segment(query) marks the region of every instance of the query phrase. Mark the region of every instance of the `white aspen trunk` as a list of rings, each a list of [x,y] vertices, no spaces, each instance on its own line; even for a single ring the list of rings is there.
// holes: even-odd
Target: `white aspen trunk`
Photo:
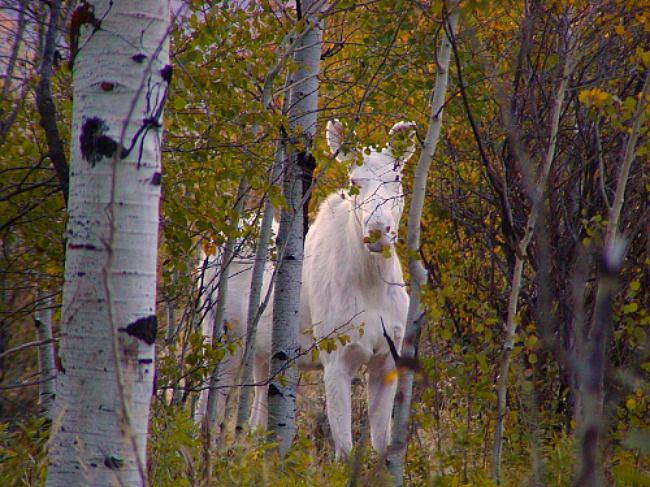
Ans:
[[[38,349],[39,368],[40,372],[39,397],[39,404],[41,412],[49,419],[53,419],[52,414],[52,409],[56,391],[55,383],[56,375],[55,359],[52,326],[52,304],[53,306],[52,298],[40,290],[38,294],[39,308],[40,308],[36,315],[35,322],[37,330],[38,340],[41,344]]]
[[[451,12],[448,19],[447,32],[441,43],[437,58],[437,69],[429,125],[418,163],[415,170],[407,230],[408,267],[411,278],[410,300],[405,335],[401,351],[401,357],[408,360],[415,357],[419,332],[424,318],[420,297],[421,288],[426,284],[426,272],[419,257],[420,237],[420,228],[426,190],[428,172],[440,137],[444,104],[447,90],[450,58],[452,49],[449,32],[454,32],[458,23],[459,13],[457,9],[457,2],[450,2],[449,8]],[[399,377],[393,413],[392,440],[388,450],[386,462],[396,487],[403,485],[406,452],[408,443],[410,411],[412,396],[414,370],[407,369]]]
[[[298,375],[296,360],[298,349],[299,308],[303,252],[302,213],[302,185],[300,168],[295,164],[289,163],[285,168],[283,187],[287,207],[282,209],[277,243],[281,250],[274,296],[273,328],[272,332],[271,375],[268,392],[268,426],[272,439],[278,442],[281,454],[286,453],[291,446],[295,432],[295,406]],[[287,154],[293,154],[288,149]]]
[[[86,10],[79,33],[73,74],[74,92],[71,151],[71,175],[60,354],[62,369],[58,377],[55,415],[49,451],[47,483],[48,487],[93,486],[146,486],[146,445],[154,372],[154,342],[156,335],[156,276],[161,168],[161,141],[162,113],[171,75],[169,56],[170,0],[93,0],[78,7]]]
[[[287,206],[281,213],[278,240],[280,251],[274,295],[274,304],[271,359],[271,379],[268,392],[268,427],[271,434],[271,439],[279,443],[279,451],[283,456],[291,446],[295,433],[296,391],[298,376],[297,364],[300,293],[302,278],[303,245],[304,241],[303,226],[303,169],[310,161],[312,143],[316,128],[318,101],[318,76],[320,68],[322,29],[319,9],[324,5],[324,0],[303,0],[299,4],[305,25],[294,54],[297,69],[292,78],[288,115],[290,127],[290,137],[295,137],[296,141],[288,140],[286,146],[283,188]],[[301,147],[299,152],[291,142],[299,142]]]

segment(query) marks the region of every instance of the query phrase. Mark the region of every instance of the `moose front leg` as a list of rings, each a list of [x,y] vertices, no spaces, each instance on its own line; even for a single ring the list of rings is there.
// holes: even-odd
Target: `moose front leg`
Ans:
[[[393,380],[387,383],[387,375],[395,366],[392,356],[387,354],[383,354],[373,358],[368,365],[369,376],[368,391],[368,410],[372,447],[380,454],[384,454],[390,441],[390,434],[391,414],[397,385],[397,381]]]

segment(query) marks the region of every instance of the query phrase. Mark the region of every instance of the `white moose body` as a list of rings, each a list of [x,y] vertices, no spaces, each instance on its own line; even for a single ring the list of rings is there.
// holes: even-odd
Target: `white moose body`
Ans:
[[[368,367],[368,405],[372,447],[383,455],[389,442],[390,421],[396,386],[396,381],[385,381],[386,374],[396,366],[383,332],[384,328],[399,351],[404,334],[409,300],[404,283],[402,269],[394,249],[403,203],[401,168],[415,150],[410,146],[398,159],[394,156],[390,145],[382,151],[371,150],[365,154],[361,165],[351,163],[350,180],[355,195],[332,194],[322,204],[315,220],[306,236],[301,301],[301,345],[304,350],[313,345],[312,334],[316,342],[345,335],[351,340],[336,340],[337,348],[328,352],[321,349],[319,359],[323,367],[328,417],[337,457],[347,455],[352,448],[351,421],[351,382],[359,368],[366,363]],[[340,161],[351,159],[341,153],[342,126],[336,121],[327,124],[327,142]],[[391,136],[403,130],[413,131],[413,124],[399,123],[391,131]]]
[[[245,344],[247,321],[247,312],[250,293],[253,264],[253,257],[235,257],[229,265],[228,289],[223,320],[226,327],[224,334],[225,342],[235,344],[233,353],[227,352],[219,364],[219,378],[217,384],[217,425],[221,426],[224,419],[227,399],[230,393],[240,386],[239,381]],[[254,400],[249,423],[254,427],[266,427],[266,386],[262,385],[267,380],[269,373],[270,340],[264,330],[270,330],[272,325],[272,298],[259,320],[258,328],[263,332],[257,334],[255,349],[254,383],[261,385],[255,387]],[[204,337],[208,341],[212,339],[212,329],[215,319],[218,290],[219,270],[223,256],[220,251],[216,256],[209,258],[203,278],[205,291],[202,296],[202,305],[205,315],[202,321],[202,329]],[[202,390],[195,416],[196,423],[201,422],[206,411],[208,391]],[[268,291],[273,271],[273,262],[268,261],[265,266],[262,288],[263,299]]]

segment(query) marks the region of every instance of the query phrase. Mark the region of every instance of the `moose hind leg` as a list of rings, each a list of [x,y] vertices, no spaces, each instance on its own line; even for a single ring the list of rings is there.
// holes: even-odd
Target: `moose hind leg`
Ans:
[[[237,343],[229,339],[230,342],[235,344],[234,354],[227,351],[224,357],[219,364],[219,374],[216,386],[217,387],[216,422],[220,432],[224,430],[225,423],[228,418],[228,410],[232,407],[233,401],[236,401],[236,383],[239,370],[241,366],[241,361],[243,352],[241,343]]]
[[[394,368],[394,361],[390,355],[382,355],[372,359],[368,365],[369,376],[368,387],[368,409],[372,448],[379,453],[384,454],[390,441],[390,432],[391,416],[396,389],[397,381],[392,381],[386,384],[386,374]]]
[[[326,396],[327,415],[335,447],[335,455],[337,459],[348,456],[352,448],[351,419],[351,386],[352,374],[344,367],[332,364],[325,366],[324,375],[324,380]]]
[[[255,359],[254,372],[254,383],[259,385],[254,386],[254,399],[249,423],[253,429],[261,428],[264,429],[267,427],[268,417],[268,407],[267,403],[268,395],[268,387],[265,382],[268,380],[270,372],[269,356],[264,356],[256,353]]]

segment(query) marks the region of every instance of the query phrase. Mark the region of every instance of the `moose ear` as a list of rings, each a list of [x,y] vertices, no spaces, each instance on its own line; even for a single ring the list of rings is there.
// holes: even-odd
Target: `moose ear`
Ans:
[[[343,140],[344,142],[344,128],[340,121],[336,119],[328,121],[326,128],[326,139],[329,147],[332,153],[340,163],[346,161],[351,157],[349,153],[344,153]]]
[[[391,152],[395,155],[396,161],[396,170],[401,168],[413,155],[416,149],[415,143],[416,125],[414,122],[408,122],[402,121],[395,124],[391,129],[389,133],[390,140],[389,145]]]

